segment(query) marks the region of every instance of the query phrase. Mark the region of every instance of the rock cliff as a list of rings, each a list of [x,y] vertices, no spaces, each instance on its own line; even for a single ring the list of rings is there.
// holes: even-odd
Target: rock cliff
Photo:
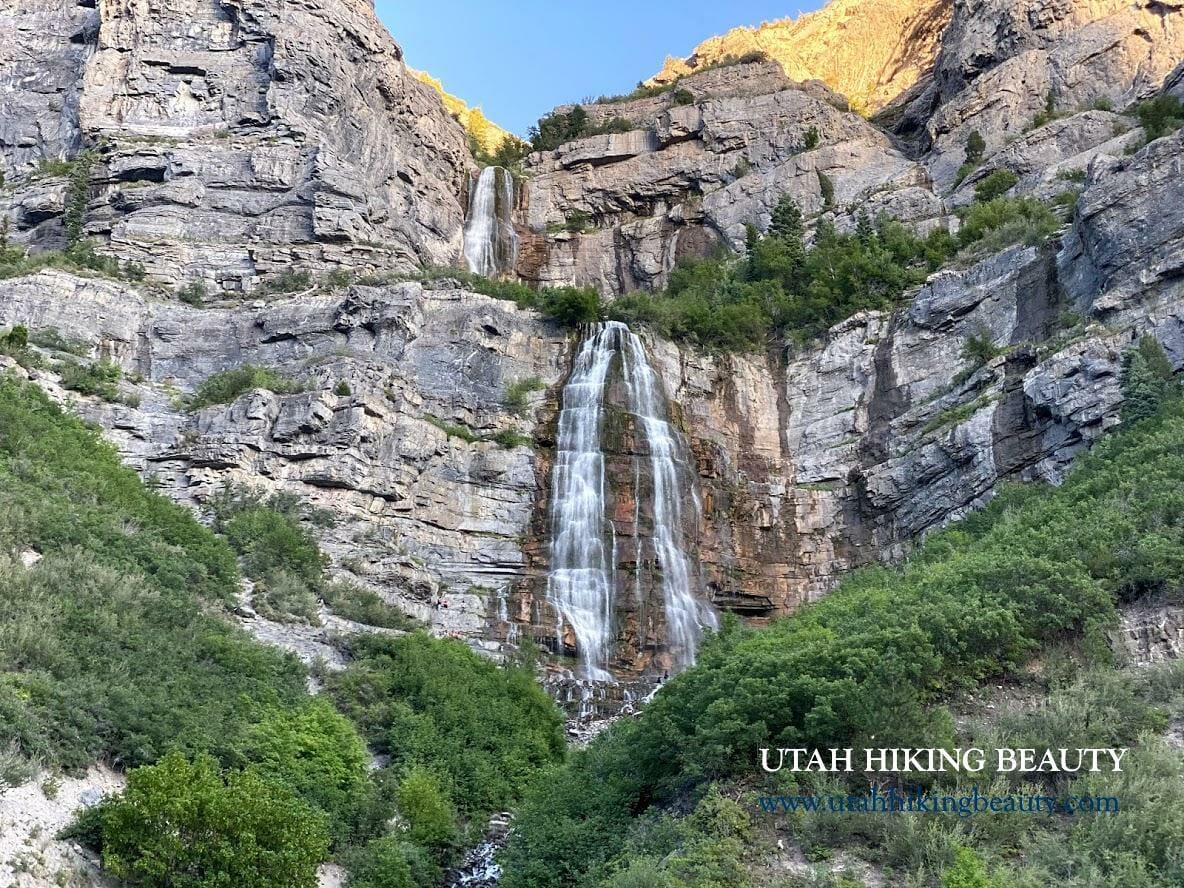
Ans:
[[[37,246],[61,246],[68,201],[76,202],[86,235],[98,238],[105,253],[144,265],[152,279],[173,285],[195,280],[224,291],[252,290],[261,277],[295,266],[317,271],[334,267],[411,269],[425,264],[449,264],[459,253],[469,158],[464,131],[445,111],[436,93],[407,71],[400,51],[364,0],[275,4],[245,0],[195,0],[168,9],[127,0],[91,2],[30,3],[3,12],[6,39],[0,40],[1,154],[8,188],[0,202],[12,217],[15,238]],[[64,173],[51,162],[69,158],[75,163]]]
[[[788,77],[796,81],[821,80],[865,110],[876,111],[913,86],[933,65],[942,33],[949,20],[951,4],[945,0],[882,0],[873,4],[860,0],[834,0],[817,12],[753,27],[742,27],[701,43],[687,59],[668,58],[662,71],[649,82],[663,85],[730,59],[761,54],[780,65]]]
[[[125,458],[180,501],[197,505],[228,481],[296,493],[338,518],[322,535],[337,574],[351,577],[435,626],[497,652],[528,636],[562,654],[565,634],[546,603],[547,525],[556,418],[576,339],[536,315],[449,282],[320,281],[299,295],[255,300],[261,279],[287,269],[404,272],[457,261],[470,170],[465,133],[407,68],[365,2],[316,4],[194,0],[173,11],[103,0],[97,4],[37,3],[0,13],[0,152],[8,180],[0,196],[16,241],[39,249],[62,244],[70,217],[107,253],[147,267],[146,285],[50,270],[0,283],[0,328],[24,323],[57,359],[64,341],[85,360],[111,359],[125,371],[122,404],[70,393],[53,367],[23,372],[104,428]],[[848,568],[898,555],[919,536],[986,502],[1006,479],[1057,479],[1120,415],[1122,357],[1141,336],[1156,337],[1177,369],[1184,367],[1184,135],[1147,142],[1127,104],[1160,88],[1180,95],[1184,10],[1178,2],[962,1],[876,7],[926,12],[919,46],[898,47],[881,87],[906,90],[875,122],[858,115],[832,84],[789,77],[781,64],[756,61],[689,72],[674,91],[587,108],[594,123],[623,119],[626,131],[580,139],[529,158],[517,199],[520,278],[544,284],[593,284],[609,296],[662,284],[678,259],[742,244],[747,223],[765,227],[780,196],[793,194],[810,221],[851,229],[862,211],[923,229],[958,226],[956,211],[993,170],[1016,173],[1015,193],[1047,199],[1071,187],[1080,192],[1051,247],[1014,246],[939,272],[895,311],[857,314],[808,347],[777,344],[765,355],[723,357],[646,337],[648,354],[691,454],[702,513],[693,532],[701,592],[719,608],[762,622],[826,593]],[[608,514],[622,539],[636,533],[643,449],[626,416],[603,444],[612,488]],[[187,411],[183,397],[215,373],[246,364],[267,365],[305,383],[300,394],[247,393],[228,404]],[[617,668],[634,673],[653,667],[651,631],[628,612],[620,617],[638,658]],[[200,279],[220,297],[211,308],[180,305],[170,288]],[[794,34],[802,42],[821,21],[856,21],[854,4],[842,2]],[[979,363],[964,356],[966,342],[987,335],[997,356]],[[984,155],[966,170],[966,139],[978,130]],[[520,404],[508,392],[526,381],[537,391]]]
[[[1023,189],[1047,197],[1064,188],[1063,174],[1082,171],[1097,153],[1120,154],[1138,140],[1135,121],[1120,112],[1159,90],[1184,55],[1184,3],[1136,0],[1090,3],[1065,0],[958,0],[939,14],[928,5],[830,3],[819,15],[777,27],[797,35],[835,28],[832,37],[808,37],[809,45],[858,45],[834,21],[873,23],[877,16],[920,16],[924,37],[916,81],[871,123],[848,109],[848,99],[819,82],[811,70],[790,70],[773,61],[718,65],[729,52],[704,57],[714,63],[682,70],[677,90],[627,101],[603,102],[586,108],[593,122],[626,121],[633,131],[581,139],[530,159],[520,220],[525,231],[520,273],[527,280],[594,285],[608,294],[661,285],[678,259],[704,254],[717,245],[742,248],[745,223],[766,227],[772,207],[782,193],[792,193],[807,216],[850,230],[859,211],[889,216],[921,230],[953,224],[952,213],[971,199],[974,185],[996,168],[1009,168],[1024,177]],[[974,132],[984,139],[985,155],[964,169],[967,142]],[[904,24],[879,31],[901,36],[905,48],[918,43]],[[1168,89],[1181,90],[1178,68]]]

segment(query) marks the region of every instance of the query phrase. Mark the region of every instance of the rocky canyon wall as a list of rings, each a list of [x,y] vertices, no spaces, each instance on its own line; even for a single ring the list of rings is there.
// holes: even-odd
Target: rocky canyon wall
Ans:
[[[0,154],[8,187],[0,197],[17,241],[43,247],[61,246],[71,203],[82,220],[82,234],[96,238],[105,254],[142,264],[152,279],[172,286],[198,280],[217,291],[250,291],[265,276],[292,268],[409,269],[453,263],[459,252],[469,159],[465,131],[446,113],[436,92],[409,73],[398,48],[365,0],[278,4],[248,0],[189,0],[166,8],[132,0],[31,3],[0,13],[6,36],[0,43],[0,95]],[[75,156],[85,147],[90,152],[65,171],[52,164]]]
[[[172,10],[105,0],[95,5],[38,2],[0,13],[0,151],[7,179],[0,196],[15,242],[38,249],[62,245],[70,218],[106,253],[146,266],[144,284],[52,269],[0,282],[0,328],[25,324],[51,360],[23,373],[104,429],[123,457],[178,501],[197,506],[228,482],[296,494],[336,517],[321,533],[336,575],[365,585],[419,618],[497,653],[528,637],[563,655],[572,647],[546,597],[557,417],[577,338],[511,303],[467,292],[457,281],[401,282],[399,273],[460,261],[464,201],[472,169],[463,133],[431,90],[406,73],[400,53],[364,2],[297,3],[191,0]],[[765,227],[780,196],[792,194],[811,222],[851,229],[862,211],[920,228],[954,228],[976,185],[997,169],[1016,173],[1014,193],[1048,200],[1070,187],[1080,192],[1053,244],[978,255],[935,275],[895,311],[857,314],[807,348],[774,343],[768,355],[715,356],[641,334],[690,466],[685,543],[699,565],[695,591],[717,608],[763,622],[826,593],[849,568],[897,556],[916,539],[987,502],[1006,479],[1055,480],[1120,417],[1122,357],[1144,335],[1158,339],[1176,368],[1184,367],[1184,137],[1179,133],[1148,143],[1124,102],[1160,88],[1180,94],[1184,12],[1178,3],[960,2],[954,3],[931,70],[873,123],[824,83],[791,81],[780,64],[756,62],[695,72],[679,82],[693,101],[668,93],[588,108],[593,121],[627,120],[629,131],[580,139],[531,158],[518,200],[519,276],[541,284],[591,284],[610,295],[662,284],[675,262],[722,245],[741,247],[747,223]],[[608,517],[621,546],[613,565],[634,578],[652,526],[647,447],[618,378],[607,390]],[[654,576],[644,575],[641,593],[619,613],[624,674],[662,667]],[[188,410],[184,399],[214,374],[250,363],[304,382],[300,393],[247,392],[232,403]],[[123,368],[120,404],[66,391],[56,361],[104,359]],[[259,285],[286,269],[397,273],[312,284],[302,294],[275,296]],[[217,298],[202,308],[180,304],[175,286],[203,280]],[[970,131],[985,136],[982,161],[957,182]],[[990,338],[996,357],[976,362],[963,348],[971,338]],[[30,79],[52,57],[52,75]]]

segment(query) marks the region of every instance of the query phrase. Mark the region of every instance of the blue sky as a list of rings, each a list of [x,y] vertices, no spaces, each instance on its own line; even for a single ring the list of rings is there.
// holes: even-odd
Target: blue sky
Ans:
[[[667,55],[686,56],[700,41],[735,26],[794,16],[821,7],[822,0],[600,0],[575,4],[564,0],[515,0],[506,4],[488,0],[376,1],[377,12],[405,51],[407,62],[440,78],[449,91],[482,108],[492,120],[520,134],[551,107],[592,95],[626,93],[639,81],[656,73]]]

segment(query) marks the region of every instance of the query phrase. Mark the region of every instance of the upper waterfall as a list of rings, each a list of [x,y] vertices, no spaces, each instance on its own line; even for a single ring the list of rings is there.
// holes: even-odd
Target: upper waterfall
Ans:
[[[551,563],[547,594],[561,622],[571,628],[587,677],[600,680],[612,678],[608,668],[618,630],[618,584],[625,584],[618,571],[618,541],[612,518],[612,498],[603,446],[606,393],[616,367],[619,371],[626,407],[646,455],[635,457],[637,475],[645,463],[650,483],[645,486],[646,512],[653,520],[647,553],[640,530],[643,492],[639,476],[635,484],[634,557],[634,603],[642,598],[642,573],[647,569],[660,584],[665,633],[660,642],[668,666],[678,671],[694,663],[704,628],[718,625],[713,610],[695,598],[696,574],[683,542],[686,519],[698,520],[699,505],[682,440],[669,421],[665,399],[640,339],[621,323],[611,322],[598,325],[582,344],[563,394],[552,483],[551,524]],[[682,500],[689,489],[697,514],[686,516]]]
[[[489,277],[513,271],[517,262],[518,238],[512,220],[515,198],[514,176],[504,168],[490,166],[484,168],[471,185],[469,203],[464,232],[464,255],[469,271]]]

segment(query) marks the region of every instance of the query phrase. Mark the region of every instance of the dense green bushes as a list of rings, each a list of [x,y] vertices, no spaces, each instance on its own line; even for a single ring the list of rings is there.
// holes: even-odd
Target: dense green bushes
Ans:
[[[226,487],[210,500],[208,507],[213,517],[213,528],[222,535],[239,556],[243,570],[256,584],[253,599],[258,610],[266,616],[279,619],[294,617],[313,623],[317,622],[318,599],[324,588],[324,572],[327,560],[303,519],[316,517],[320,514],[308,509],[297,498],[283,494],[268,496],[238,487]]]
[[[265,711],[304,699],[304,674],[294,660],[258,646],[223,621],[204,613],[208,603],[231,599],[237,587],[237,574],[233,552],[182,508],[149,491],[92,429],[60,413],[35,387],[0,378],[0,551],[8,555],[32,549],[46,556],[33,570],[22,570],[6,559],[0,576],[0,714],[0,749],[14,743],[27,757],[74,769],[103,757],[129,766],[153,762],[171,748],[229,756],[236,739]]]
[[[560,713],[525,670],[502,670],[460,644],[417,636],[355,639],[355,663],[326,681],[346,712],[357,717],[374,745],[392,756],[392,767],[371,773],[370,757],[356,728],[326,701],[307,697],[305,672],[294,658],[256,644],[218,612],[237,592],[236,550],[251,573],[268,578],[281,571],[311,586],[322,582],[323,560],[307,527],[328,519],[291,498],[227,489],[212,504],[218,536],[184,510],[147,489],[91,427],[64,415],[33,386],[0,377],[0,659],[0,781],[28,779],[32,761],[50,768],[81,769],[99,760],[134,769],[128,794],[83,820],[76,835],[100,847],[110,871],[144,885],[304,885],[332,840],[361,886],[432,885],[466,831],[483,828],[487,814],[515,803],[535,768],[561,760],[564,747]],[[330,585],[326,596],[350,600],[367,616],[374,601]],[[32,568],[22,567],[15,557],[30,549],[45,556]],[[402,827],[387,833],[396,811]]]
[[[322,818],[281,785],[264,779],[254,770],[221,772],[215,760],[205,755],[191,762],[173,753],[157,764],[132,771],[126,793],[101,807],[99,814],[103,867],[117,877],[146,888],[221,888],[225,886],[285,886],[289,888],[315,888],[317,867],[327,851],[328,842]]]
[[[436,640],[418,632],[398,639],[380,636],[356,638],[350,641],[353,660],[345,672],[326,676],[327,689],[342,711],[353,719],[375,749],[390,756],[392,769],[402,777],[418,768],[433,774],[462,817],[483,816],[506,808],[519,798],[533,772],[562,758],[564,743],[558,711],[527,670],[498,668],[458,642]]]
[[[289,378],[270,368],[250,364],[215,374],[203,382],[188,401],[189,409],[195,410],[214,405],[231,403],[251,390],[261,389],[280,394],[295,394],[308,390],[307,382]]]
[[[612,303],[611,316],[627,323],[650,325],[663,336],[726,352],[761,349],[774,337],[789,336],[802,341],[820,335],[835,324],[862,310],[891,308],[906,290],[917,286],[961,250],[994,251],[1017,242],[1040,244],[1061,226],[1049,208],[1033,200],[997,198],[974,204],[963,213],[963,224],[957,239],[941,229],[922,239],[894,221],[860,218],[855,232],[841,235],[830,223],[820,222],[813,246],[806,247],[801,213],[788,197],[776,208],[767,237],[750,227],[745,257],[722,254],[680,265],[672,272],[666,291],[656,294],[634,293]],[[983,193],[987,197],[1008,183],[1000,178]]]
[[[667,337],[725,351],[762,349],[771,335],[786,334],[805,339],[814,336],[861,309],[889,307],[907,287],[918,285],[953,252],[952,239],[942,231],[922,240],[895,223],[864,220],[859,233],[841,234],[828,224],[821,224],[813,247],[806,248],[801,215],[788,199],[779,206],[768,236],[762,237],[750,228],[747,255],[741,259],[722,255],[676,267],[664,294],[630,294],[611,305],[612,316],[627,322],[648,324]]]
[[[1099,444],[1058,490],[1020,487],[1004,492],[986,511],[930,539],[903,568],[863,570],[849,577],[833,595],[762,632],[729,626],[705,646],[699,665],[668,683],[638,721],[619,725],[561,771],[538,784],[522,812],[508,857],[507,886],[585,884],[623,848],[630,818],[656,802],[675,799],[707,781],[753,773],[759,747],[942,747],[953,741],[953,722],[937,702],[988,677],[1015,672],[1045,646],[1080,637],[1083,656],[1101,663],[1109,657],[1103,634],[1114,621],[1116,598],[1181,596],[1184,582],[1184,406],[1172,398],[1160,415]]]

